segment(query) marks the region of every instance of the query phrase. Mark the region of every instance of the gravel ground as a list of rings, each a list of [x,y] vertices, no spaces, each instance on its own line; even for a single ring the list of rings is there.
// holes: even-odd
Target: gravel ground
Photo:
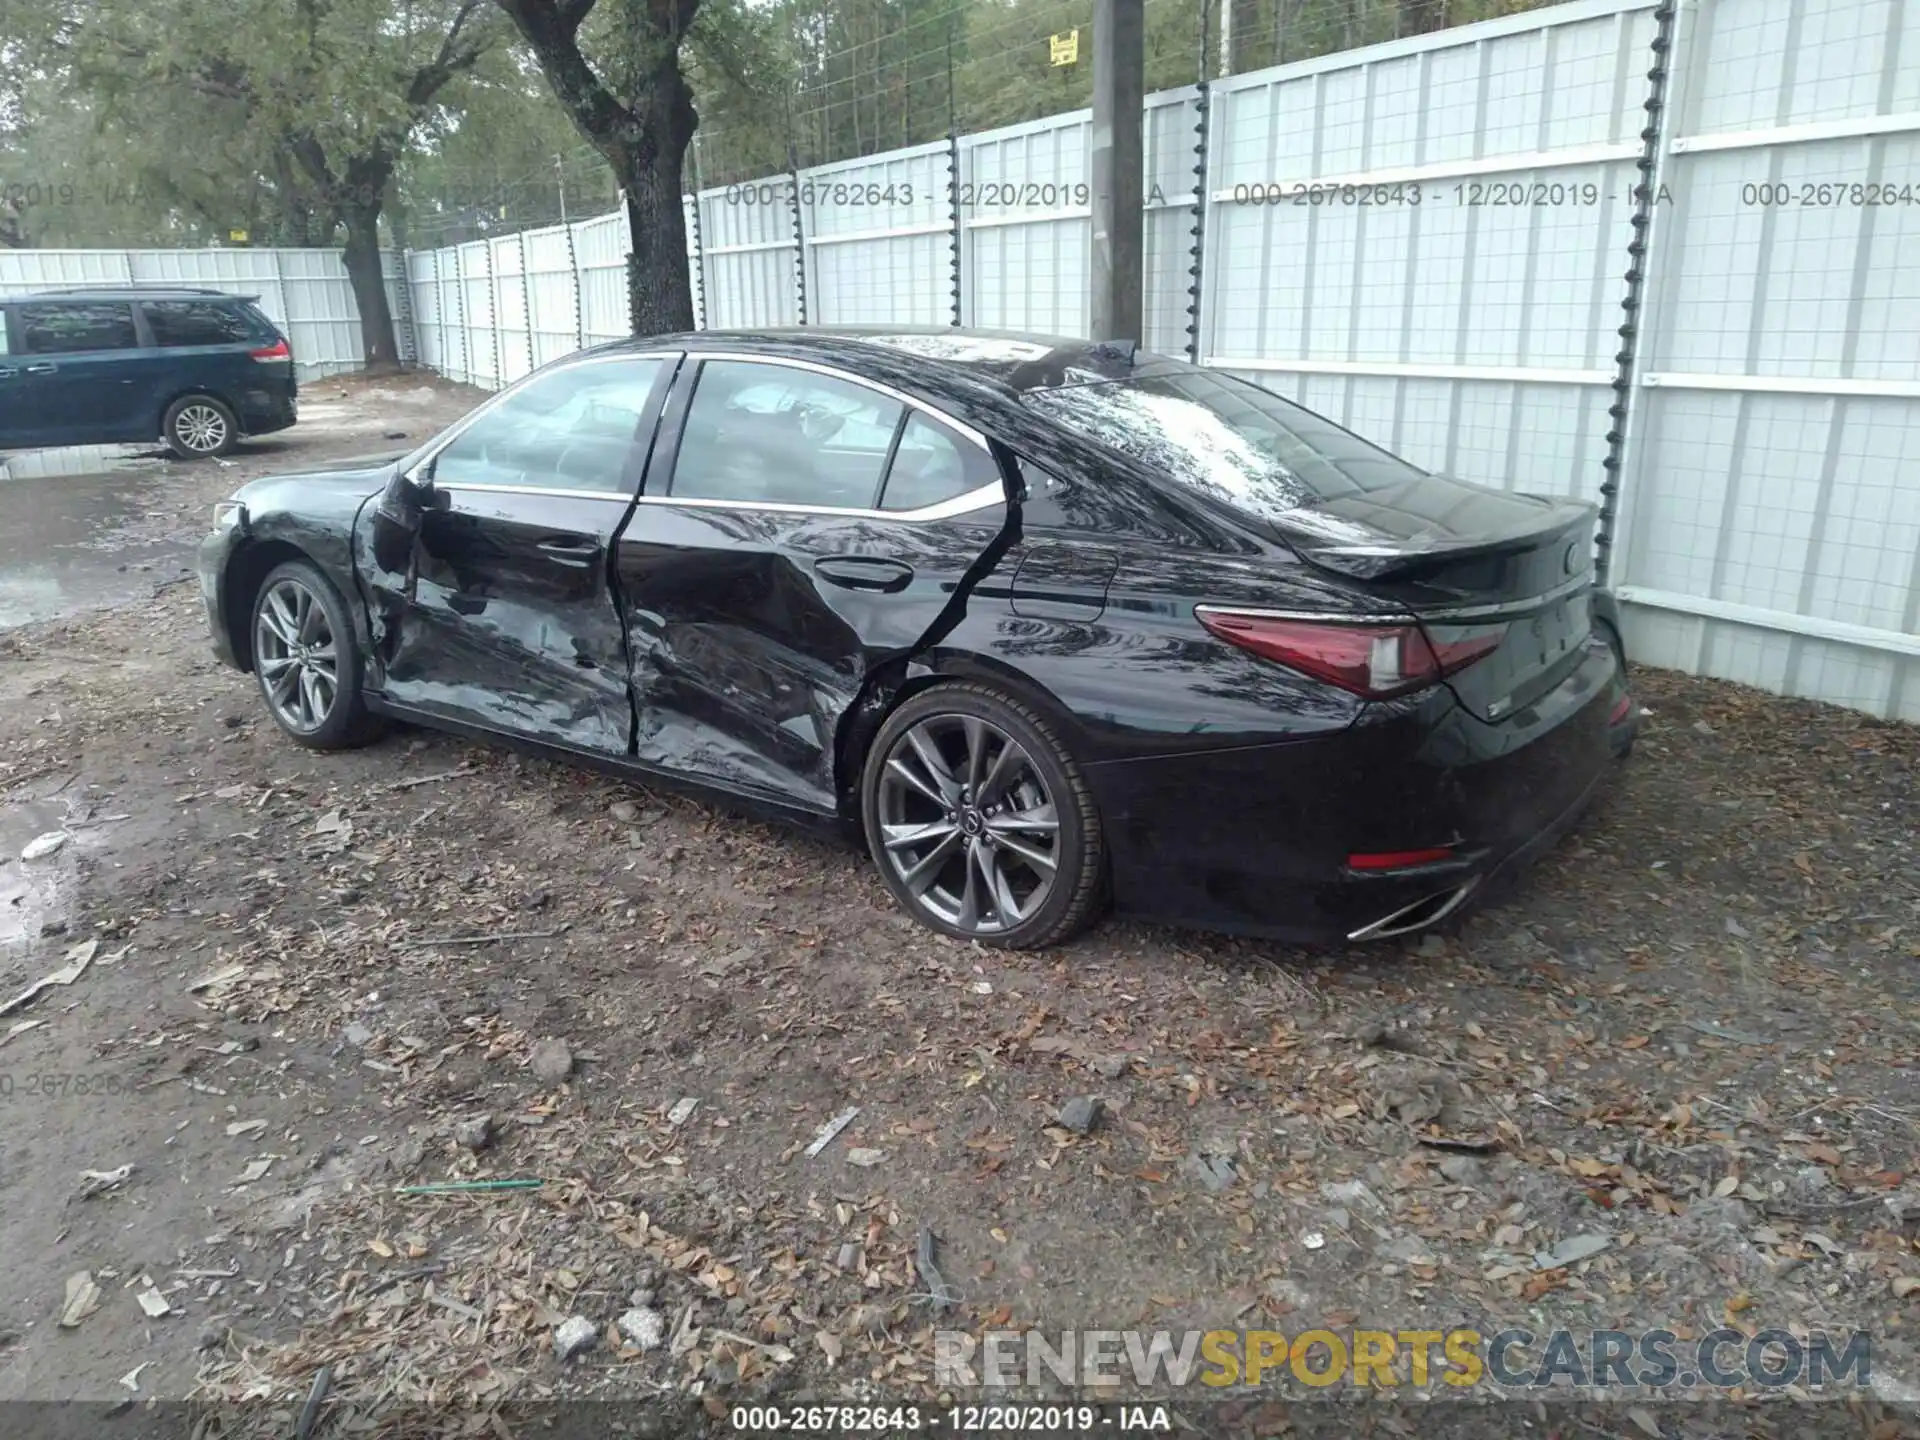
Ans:
[[[385,1413],[391,1427],[427,1426],[430,1406],[492,1407],[570,1397],[649,1399],[659,1434],[726,1426],[736,1402],[935,1397],[934,1329],[1597,1329],[1746,1332],[1868,1331],[1872,1385],[1815,1414],[1674,1404],[1626,1390],[1587,1410],[1293,1406],[1187,1407],[1232,1433],[1909,1434],[1920,1382],[1920,871],[1915,868],[1915,729],[1659,671],[1639,674],[1651,715],[1637,751],[1583,823],[1500,904],[1416,942],[1326,953],[1110,922],[1062,950],[1012,955],[944,941],[899,916],[861,853],[510,752],[405,729],[357,754],[314,757],[278,737],[248,680],[213,664],[193,588],[174,585],[145,603],[0,633],[0,1001],[68,961],[87,968],[0,1021],[0,1398],[257,1400],[283,1435],[320,1366],[331,1366],[326,1419]],[[192,527],[231,475],[170,481],[154,524]],[[958,1304],[937,1314],[915,1255],[924,1230]],[[99,1307],[70,1328],[57,1323],[81,1271],[100,1289]],[[563,1362],[554,1337],[572,1316],[596,1327],[596,1346]],[[13,859],[34,834],[65,825],[73,839],[51,858]],[[456,1180],[542,1183],[416,1196],[400,1186]],[[849,1107],[859,1112],[816,1157],[802,1147]],[[441,419],[471,398],[444,390],[419,412]],[[322,435],[296,462],[366,444]],[[343,409],[382,403],[341,385]]]

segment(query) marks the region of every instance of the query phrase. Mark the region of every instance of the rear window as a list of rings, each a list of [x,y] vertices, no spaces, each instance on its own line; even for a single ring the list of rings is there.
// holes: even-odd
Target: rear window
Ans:
[[[143,302],[143,308],[156,344],[163,347],[178,347],[246,343],[256,338],[260,333],[254,320],[237,303],[206,300]]]
[[[1084,385],[1028,390],[1022,397],[1036,409],[1078,433],[1141,460],[1186,485],[1260,519],[1279,519],[1306,508],[1420,479],[1422,471],[1327,420],[1268,391],[1228,375],[1198,370]]]

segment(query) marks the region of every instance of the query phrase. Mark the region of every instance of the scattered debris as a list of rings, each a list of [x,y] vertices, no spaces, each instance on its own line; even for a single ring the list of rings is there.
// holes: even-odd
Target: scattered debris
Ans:
[[[1584,1233],[1568,1237],[1557,1243],[1551,1251],[1537,1252],[1534,1258],[1537,1269],[1544,1270],[1562,1268],[1594,1257],[1612,1245],[1611,1237],[1596,1233]]]
[[[172,1313],[172,1307],[164,1295],[150,1284],[136,1292],[136,1300],[142,1310],[148,1318],[161,1318]]]
[[[1096,1056],[1089,1063],[1089,1068],[1102,1078],[1116,1080],[1122,1077],[1131,1067],[1130,1057],[1115,1052]]]
[[[935,1309],[952,1309],[960,1303],[960,1296],[936,1266],[936,1238],[930,1227],[923,1226],[919,1233],[916,1249],[916,1267],[931,1304]]]
[[[248,974],[246,965],[231,964],[208,973],[189,983],[187,989],[189,993],[196,993],[230,984]]]
[[[640,807],[631,800],[620,800],[610,805],[609,812],[614,820],[622,824],[631,825],[637,823],[641,817]]]
[[[86,1170],[81,1172],[82,1185],[75,1196],[76,1200],[86,1200],[115,1189],[124,1183],[132,1175],[134,1167],[130,1162],[113,1169],[104,1171]]]
[[[1104,1100],[1095,1096],[1077,1096],[1068,1100],[1057,1112],[1056,1121],[1062,1127],[1077,1134],[1087,1134],[1098,1126],[1104,1114]]]
[[[235,1188],[253,1183],[265,1177],[274,1162],[270,1157],[253,1160],[249,1163],[235,1183]]]
[[[700,1102],[696,1097],[683,1097],[670,1108],[666,1117],[667,1123],[674,1128],[682,1127],[692,1115]]]
[[[139,1380],[143,1371],[153,1365],[155,1361],[144,1361],[119,1378],[118,1383],[124,1387],[137,1393],[139,1388]]]
[[[264,1119],[251,1120],[229,1123],[225,1128],[226,1135],[231,1138],[247,1137],[251,1138],[261,1136],[268,1127],[269,1122]]]
[[[68,1277],[65,1283],[65,1297],[58,1323],[61,1328],[76,1328],[99,1308],[103,1294],[90,1272],[82,1271]]]
[[[1307,1231],[1301,1237],[1301,1244],[1309,1251],[1318,1251],[1326,1246],[1326,1238],[1323,1232],[1317,1231]]]
[[[536,1178],[518,1178],[463,1181],[435,1182],[400,1187],[397,1193],[405,1195],[454,1194],[539,1189],[547,1182]]]
[[[631,1344],[645,1353],[659,1348],[666,1340],[665,1317],[651,1307],[635,1306],[621,1315],[616,1323],[619,1333]]]
[[[544,1083],[554,1086],[564,1081],[572,1074],[575,1062],[573,1054],[564,1040],[546,1037],[534,1046],[529,1059],[529,1065],[535,1076]]]
[[[44,1020],[29,1020],[15,1023],[4,1035],[0,1035],[0,1046],[4,1044],[21,1034],[46,1025],[48,1022]]]
[[[482,1114],[457,1123],[453,1133],[456,1144],[470,1151],[479,1152],[489,1147],[495,1139],[495,1120],[491,1114]]]
[[[1482,1162],[1474,1156],[1465,1154],[1450,1154],[1441,1160],[1438,1167],[1440,1174],[1446,1179],[1456,1184],[1469,1184],[1477,1182],[1482,1176]]]
[[[880,1164],[885,1158],[883,1151],[873,1148],[856,1147],[848,1150],[846,1157],[848,1163],[861,1168],[871,1168]]]
[[[803,1152],[805,1158],[816,1158],[860,1112],[860,1107],[855,1106],[847,1109],[836,1115],[823,1126]]]
[[[331,1365],[322,1365],[315,1375],[296,1424],[295,1440],[309,1440],[318,1418],[320,1409],[331,1387],[333,1372]]]
[[[87,940],[69,948],[65,956],[66,964],[35,982],[13,999],[0,1007],[0,1017],[29,1003],[48,987],[70,985],[84,973],[98,951],[98,940]]]
[[[1688,1028],[1711,1037],[1743,1045],[1764,1046],[1773,1043],[1766,1037],[1724,1026],[1715,1022],[1700,1020],[1688,1020]]]
[[[1237,1167],[1233,1156],[1196,1150],[1187,1155],[1185,1166],[1203,1188],[1212,1193],[1221,1193],[1231,1188],[1239,1180]]]
[[[593,1348],[598,1340],[597,1327],[585,1318],[577,1315],[569,1318],[556,1328],[553,1335],[553,1350],[556,1357],[564,1362]]]
[[[71,838],[70,832],[63,830],[43,833],[30,841],[20,852],[20,859],[24,862],[30,862],[51,856],[64,847]]]
[[[344,1043],[355,1048],[366,1048],[374,1038],[374,1032],[366,1025],[357,1021],[347,1023],[341,1032]]]

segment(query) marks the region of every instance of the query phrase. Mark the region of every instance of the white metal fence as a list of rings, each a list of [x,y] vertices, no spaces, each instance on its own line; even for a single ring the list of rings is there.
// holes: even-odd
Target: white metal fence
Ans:
[[[339,250],[309,248],[267,249],[236,248],[211,250],[80,250],[0,249],[0,298],[44,289],[82,285],[202,286],[258,296],[261,309],[288,335],[302,379],[361,368],[363,359],[357,309]],[[387,257],[389,305],[400,301],[398,257]]]
[[[1200,96],[1192,88],[1148,100],[1145,343],[1195,357],[1298,399],[1426,465],[1497,485],[1600,499],[1612,456],[1620,502],[1610,578],[1628,602],[1629,646],[1642,660],[1920,721],[1920,15],[1911,0],[1575,0],[1545,10],[1217,81],[1208,88],[1204,197],[1195,198]],[[934,144],[703,193],[690,204],[701,323],[716,326],[948,322],[1079,335],[1088,329],[1090,116],[1083,112]],[[410,257],[416,295],[439,300],[421,352],[454,376],[492,385],[567,347],[626,333],[620,221],[612,217],[572,226],[576,283],[519,255],[557,255],[553,230]],[[447,275],[482,276],[463,313],[447,319]],[[1196,295],[1191,273],[1196,220],[1205,234]],[[1643,158],[1652,165],[1650,203],[1635,203]]]
[[[1512,488],[1601,498],[1611,458],[1620,498],[1610,577],[1628,603],[1629,647],[1642,660],[1920,721],[1920,19],[1912,0],[1576,0],[1543,10],[1149,97],[1144,341],[1267,384],[1433,468]],[[721,189],[687,199],[697,317],[703,326],[918,322],[1084,335],[1088,324],[1090,117],[1084,112]],[[452,378],[494,389],[571,350],[627,335],[626,220],[618,214],[406,256],[404,271],[418,358]],[[167,281],[256,290],[313,374],[355,366],[359,352],[352,300],[336,251],[0,252],[0,295],[57,283]],[[1653,201],[1636,203],[1642,161],[1652,166]]]

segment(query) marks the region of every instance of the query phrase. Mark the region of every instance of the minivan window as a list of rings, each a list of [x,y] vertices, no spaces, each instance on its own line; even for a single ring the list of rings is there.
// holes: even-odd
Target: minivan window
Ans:
[[[1135,379],[1025,391],[1022,399],[1078,433],[1135,457],[1178,481],[1262,520],[1280,519],[1317,504],[1395,486],[1424,476],[1421,470],[1319,416],[1257,386],[1217,372],[1193,371],[1148,375]]]
[[[156,344],[163,347],[178,347],[246,343],[255,337],[249,319],[234,305],[213,301],[146,301],[143,308]]]
[[[128,303],[93,302],[38,302],[21,305],[15,315],[23,338],[22,353],[45,354],[132,349],[138,346],[132,306]]]

